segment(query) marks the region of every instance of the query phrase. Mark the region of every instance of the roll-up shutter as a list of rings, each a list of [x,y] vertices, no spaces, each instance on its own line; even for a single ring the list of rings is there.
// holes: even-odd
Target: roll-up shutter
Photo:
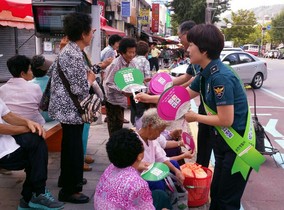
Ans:
[[[11,27],[4,27],[0,26],[0,55],[4,55],[0,58],[0,82],[5,82],[10,78],[12,77],[8,70],[6,63],[8,59],[16,54],[15,38],[16,34],[15,32],[15,28]],[[35,37],[30,37],[34,34],[34,30],[21,29],[17,29],[18,39],[19,54],[24,55],[25,55],[31,58],[35,53]],[[21,45],[25,42],[27,42],[23,45]]]
[[[14,55],[15,55],[15,43],[14,32],[14,28],[8,27],[0,27],[0,54],[4,56],[0,57],[0,82],[4,82],[11,78],[11,75],[8,70],[6,63],[8,59]]]

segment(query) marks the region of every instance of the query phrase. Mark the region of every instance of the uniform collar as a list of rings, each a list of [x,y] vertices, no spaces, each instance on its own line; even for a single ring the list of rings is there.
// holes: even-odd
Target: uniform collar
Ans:
[[[207,78],[211,75],[219,71],[219,69],[218,64],[222,61],[219,59],[213,59],[215,60],[211,60],[211,62],[205,67],[206,68],[200,71],[200,72],[203,77]]]

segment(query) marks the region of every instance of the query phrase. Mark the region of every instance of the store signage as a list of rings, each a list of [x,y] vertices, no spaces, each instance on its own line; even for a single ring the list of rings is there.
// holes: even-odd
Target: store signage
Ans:
[[[121,2],[122,6],[121,13],[122,17],[130,17],[131,14],[130,13],[131,9],[130,11],[130,2]]]
[[[152,32],[158,32],[159,30],[159,6],[161,5],[157,4],[152,4]]]

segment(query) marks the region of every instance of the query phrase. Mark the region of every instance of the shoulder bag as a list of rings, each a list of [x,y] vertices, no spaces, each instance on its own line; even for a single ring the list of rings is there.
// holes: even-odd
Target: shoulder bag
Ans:
[[[58,67],[58,72],[60,77],[72,100],[74,104],[78,110],[81,115],[83,122],[87,123],[91,123],[96,121],[98,118],[98,116],[100,113],[101,100],[98,96],[97,94],[90,94],[84,99],[80,102],[79,103],[78,97],[71,92],[70,85],[64,74],[61,69],[61,68],[58,61],[57,63]]]
[[[48,111],[48,109],[50,98],[50,92],[51,80],[51,76],[48,81],[47,85],[43,93],[41,100],[39,104],[39,108],[43,111]]]

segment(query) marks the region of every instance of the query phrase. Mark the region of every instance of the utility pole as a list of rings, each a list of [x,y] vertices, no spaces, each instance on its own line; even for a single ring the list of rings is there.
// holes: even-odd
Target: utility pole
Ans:
[[[215,0],[206,0],[206,4],[207,4],[205,11],[205,23],[207,24],[211,24],[212,22],[212,12],[213,6],[212,8],[214,1]]]
[[[266,27],[262,27],[261,30],[261,42],[259,50],[259,53],[258,53],[260,57],[262,50],[264,37],[264,33],[266,29]]]

